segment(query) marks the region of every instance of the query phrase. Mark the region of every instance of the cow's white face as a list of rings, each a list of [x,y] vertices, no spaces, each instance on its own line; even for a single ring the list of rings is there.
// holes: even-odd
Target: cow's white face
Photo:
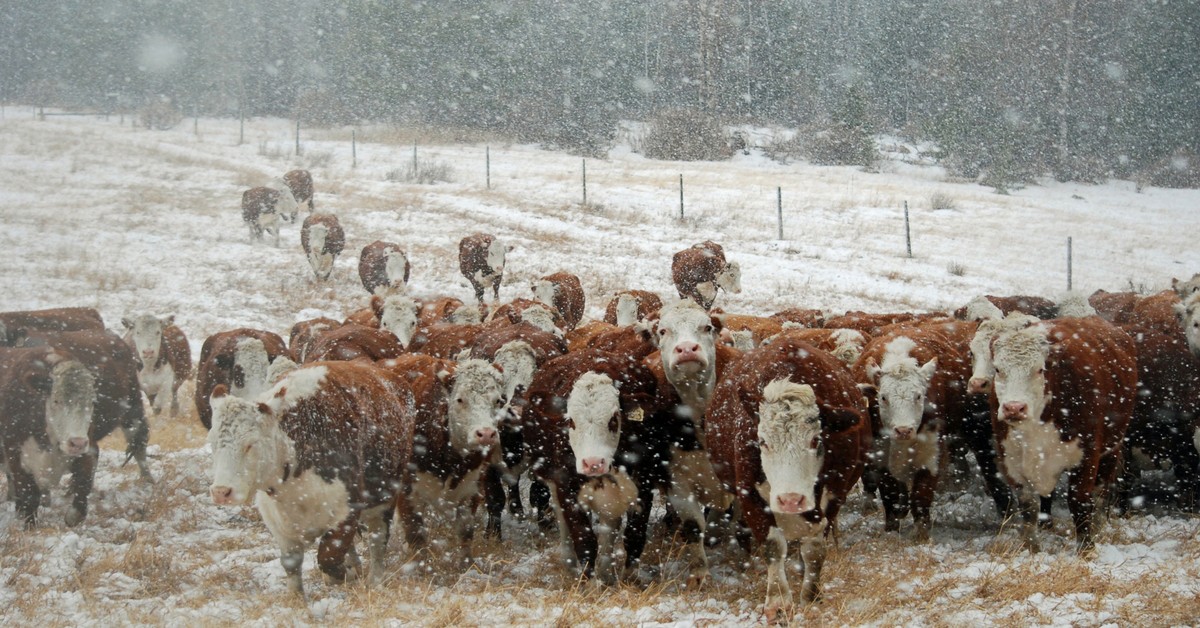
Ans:
[[[741,275],[740,266],[735,262],[728,262],[723,270],[716,276],[715,281],[716,286],[725,290],[731,293],[741,293]]]
[[[1037,318],[1017,312],[1013,312],[1003,319],[989,319],[981,322],[969,344],[972,364],[972,373],[968,386],[968,392],[974,394],[985,393],[990,390],[995,375],[992,342],[1002,331],[1016,329],[1039,322]]]
[[[216,396],[224,391],[219,388],[211,399],[213,428],[209,431],[208,440],[213,452],[213,481],[210,492],[214,502],[223,505],[247,505],[260,488],[280,472],[279,439],[282,435],[275,417],[266,404],[249,401],[230,395]]]
[[[817,508],[815,490],[824,462],[825,453],[818,407],[813,389],[805,384],[797,384],[785,379],[778,379],[771,382],[764,388],[762,401],[759,406],[758,438],[763,472],[770,487],[768,504],[772,511],[783,514],[800,514]]]
[[[499,348],[492,361],[502,369],[503,391],[506,402],[504,409],[505,420],[511,422],[519,419],[523,409],[518,400],[529,387],[537,368],[536,356],[532,347],[526,341],[512,340]]]
[[[1193,296],[1182,303],[1173,304],[1173,307],[1190,349],[1194,356],[1200,357],[1200,296]]]
[[[393,295],[386,298],[379,318],[380,328],[393,333],[406,348],[416,331],[419,321],[420,308],[410,297]]]
[[[448,315],[448,322],[455,324],[479,324],[483,322],[481,312],[479,306],[463,305],[460,306]]]
[[[398,250],[390,250],[387,254],[385,264],[385,272],[388,282],[387,289],[394,292],[403,290],[406,285],[405,279],[408,269],[408,261],[404,253]]]
[[[1044,408],[1051,398],[1046,391],[1046,379],[1045,370],[1050,350],[1050,343],[1047,337],[1048,330],[1042,324],[1023,329],[1002,332],[994,341],[992,347],[993,362],[996,370],[994,385],[999,407],[1000,418],[1013,423],[1042,420]]]
[[[852,365],[857,362],[861,354],[862,348],[866,345],[866,340],[862,332],[852,329],[836,329],[833,334],[835,345],[833,355],[848,365]]]
[[[492,240],[487,250],[486,261],[490,269],[492,274],[500,274],[504,271],[506,253],[511,249],[504,244],[500,239],[497,238]]]
[[[702,307],[691,301],[683,300],[663,308],[655,329],[654,337],[661,354],[666,375],[673,384],[686,378],[715,374],[716,342],[719,331],[711,316]]]
[[[299,367],[295,362],[286,356],[280,355],[275,358],[270,364],[267,372],[265,384],[268,387],[273,386],[286,375]]]
[[[617,297],[616,316],[616,325],[621,326],[632,325],[638,321],[638,304],[637,299],[632,295],[626,294],[622,294]]]
[[[327,227],[320,223],[312,223],[309,228],[308,234],[309,247],[308,260],[312,269],[317,277],[323,280],[328,278],[331,273],[334,260],[334,256],[324,252],[329,231]]]
[[[463,452],[485,450],[498,444],[498,425],[504,414],[507,401],[504,395],[500,371],[484,360],[469,359],[459,363],[453,377],[449,398],[448,416],[451,446]]]
[[[611,472],[620,436],[621,420],[621,411],[618,391],[609,376],[589,371],[578,378],[567,398],[566,413],[569,443],[575,456],[575,472],[589,476],[599,476]]]
[[[526,322],[543,331],[549,333],[562,337],[564,332],[555,325],[554,311],[547,307],[539,307],[528,307],[521,312],[521,318],[523,322]]]
[[[916,344],[908,337],[899,337],[887,344],[881,366],[875,366],[873,360],[867,366],[868,377],[877,384],[880,419],[883,425],[883,436],[898,441],[909,441],[917,435],[924,412],[929,385],[938,365],[935,358],[920,366],[910,354]]]
[[[239,340],[235,348],[233,364],[231,371],[231,381],[230,392],[235,396],[245,399],[253,399],[267,387],[267,375],[270,365],[269,357],[261,340],[254,338],[244,338]]]
[[[40,378],[27,378],[26,385],[31,385],[47,395],[45,405],[46,432],[51,442],[65,455],[74,456],[87,453],[90,444],[89,433],[96,396],[94,377],[84,365],[75,360],[65,360],[54,365],[49,374],[49,381],[35,381]]]
[[[532,282],[531,287],[533,295],[535,300],[550,306],[554,307],[554,299],[556,291],[556,287],[554,283],[548,280],[542,279],[537,279]]]
[[[138,357],[146,367],[152,367],[158,361],[163,332],[165,328],[173,324],[174,314],[161,319],[148,314],[141,314],[132,319],[126,318],[121,320],[123,324],[130,329],[135,351]]]
[[[1200,273],[1197,273],[1190,279],[1186,281],[1180,281],[1176,279],[1172,279],[1172,287],[1183,302],[1186,302],[1195,295],[1200,293]]]

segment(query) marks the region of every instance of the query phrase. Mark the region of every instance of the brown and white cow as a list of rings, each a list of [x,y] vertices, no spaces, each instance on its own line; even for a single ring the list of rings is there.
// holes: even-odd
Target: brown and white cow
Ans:
[[[492,322],[506,320],[513,324],[525,321],[533,323],[547,331],[553,332],[554,328],[558,328],[560,331],[566,327],[566,322],[561,313],[553,306],[531,299],[517,298],[510,302],[494,307],[486,320]]]
[[[1179,326],[1193,355],[1200,357],[1200,296],[1193,295],[1183,302],[1172,305]]]
[[[381,241],[375,241],[363,247],[360,254],[359,267],[359,277],[366,291],[373,295],[385,296],[405,291],[409,279],[411,266],[405,253],[397,244]]]
[[[336,216],[332,214],[322,213],[318,214],[310,214],[303,223],[301,233],[301,243],[307,259],[317,279],[323,281],[328,280],[333,268],[334,262],[344,249],[345,241],[345,234]]]
[[[314,212],[314,187],[312,177],[308,170],[297,169],[288,172],[283,175],[282,179],[291,193],[296,204],[306,204],[309,212]],[[298,213],[294,207],[291,211],[290,219],[293,224]]]
[[[1124,331],[1096,317],[1080,319],[1070,318],[1045,321],[1023,329],[1003,332],[992,342],[992,358],[996,368],[993,419],[1001,466],[1017,495],[1025,520],[1021,536],[1030,549],[1037,550],[1035,495],[1050,496],[1062,472],[1069,470],[1068,504],[1074,523],[1077,545],[1082,551],[1093,547],[1093,494],[1105,496],[1121,462],[1122,442],[1134,409],[1138,375],[1134,342]]]
[[[1172,288],[1179,297],[1181,301],[1185,301],[1194,295],[1200,293],[1200,273],[1195,273],[1189,280],[1183,281],[1173,278],[1172,281]]]
[[[341,324],[346,325],[357,325],[386,330],[396,335],[402,345],[408,346],[420,323],[419,319],[421,307],[415,300],[407,296],[392,294],[384,297],[375,294],[371,297],[368,307],[353,313]]]
[[[628,290],[617,293],[607,305],[603,321],[612,325],[621,326],[631,325],[646,318],[652,313],[662,308],[663,303],[659,295],[653,292],[644,290]]]
[[[486,325],[460,325],[445,323],[418,328],[408,346],[408,351],[450,360],[457,360],[464,351],[469,352],[474,345],[476,337],[484,331]]]
[[[1117,324],[1127,324],[1135,306],[1140,297],[1135,292],[1118,292],[1114,293],[1099,289],[1089,296],[1088,302],[1096,311],[1098,316],[1110,322]]]
[[[311,351],[320,335],[325,332],[340,327],[342,323],[334,319],[326,317],[320,317],[298,322],[293,325],[289,333],[288,350],[291,356],[299,363],[305,363],[307,356]]]
[[[769,337],[780,333],[783,329],[783,324],[776,319],[757,316],[720,313],[715,315],[722,323],[722,338],[726,343],[737,348],[751,349],[760,345]],[[739,346],[733,342],[735,332],[748,332],[748,346]]]
[[[812,344],[842,360],[848,366],[853,365],[859,358],[864,348],[870,339],[867,335],[860,331],[852,329],[846,329],[791,327],[797,323],[789,322],[784,323],[783,332],[766,340],[770,342],[785,338]]]
[[[669,444],[651,424],[658,419],[655,376],[635,359],[595,349],[554,358],[541,367],[530,386],[528,407],[522,418],[522,432],[533,474],[550,487],[559,524],[560,552],[565,566],[574,573],[598,577],[603,583],[612,584],[618,579],[613,566],[613,551],[622,516],[628,515],[624,533],[625,563],[621,579],[634,577],[644,547],[654,488],[665,488],[668,479],[663,465]]]
[[[254,402],[226,394],[224,385],[213,391],[213,428],[207,437],[213,451],[213,482],[209,491],[215,504],[244,506],[253,498],[264,522],[276,540],[290,591],[303,596],[301,569],[306,547],[319,539],[318,565],[328,578],[338,582],[346,580],[347,568],[361,568],[353,545],[360,521],[365,525],[370,553],[369,577],[373,585],[381,581],[388,528],[411,452],[414,429],[414,401],[411,389],[400,377],[374,365],[352,362],[315,363],[293,371]]]
[[[714,465],[726,489],[738,496],[744,521],[756,543],[766,543],[768,567],[766,614],[769,622],[790,611],[794,599],[786,575],[787,543],[801,541],[801,600],[807,603],[819,598],[821,573],[826,555],[826,539],[835,533],[836,519],[846,496],[861,476],[872,437],[865,402],[845,364],[813,345],[784,337],[748,353],[724,372],[708,406],[706,433]]]
[[[710,310],[720,288],[728,292],[741,293],[741,272],[737,262],[727,262],[720,246],[709,241],[674,254],[672,262],[672,279],[681,299],[691,299],[706,310]]]
[[[983,304],[981,299],[991,303],[1004,316],[1015,310],[1044,320],[1058,317],[1058,307],[1054,302],[1042,297],[1022,295],[1018,296],[999,296],[987,295],[982,297],[976,297],[971,303],[956,310],[953,315],[957,320],[980,320],[997,317],[995,311]],[[976,317],[968,318],[968,308],[972,307]]]
[[[1174,290],[1165,290],[1158,293],[1138,300],[1135,304],[1129,319],[1129,324],[1140,328],[1154,330],[1167,334],[1179,334],[1180,326],[1176,306],[1181,304],[1181,300]]]
[[[182,330],[174,324],[174,314],[161,319],[147,313],[130,318],[122,318],[122,324],[129,330],[125,339],[132,348],[140,366],[138,377],[141,387],[156,414],[161,413],[169,398],[171,416],[179,416],[178,388],[192,373],[190,346]]]
[[[46,331],[53,332],[91,330],[105,330],[102,318],[96,309],[83,307],[70,307],[28,311],[13,311],[0,313],[0,345],[11,347],[16,346],[27,331]]]
[[[209,398],[218,385],[225,385],[231,395],[250,400],[268,388],[267,374],[271,364],[280,356],[291,356],[286,345],[280,336],[272,332],[246,328],[239,329],[215,333],[207,338],[202,346],[197,368],[195,402],[200,420],[206,429],[210,429],[212,413]]]
[[[362,360],[375,361],[399,357],[406,350],[396,335],[387,330],[352,324],[345,324],[319,335],[306,356],[308,363],[319,361],[343,361]]]
[[[0,437],[10,485],[10,494],[15,498],[17,511],[27,527],[33,527],[42,495],[57,485],[70,466],[73,473],[79,470],[91,446],[89,430],[96,399],[94,377],[84,364],[67,352],[43,346],[32,348],[0,348]],[[73,526],[83,520],[86,512],[86,502],[91,483],[83,483],[81,474],[72,480],[73,506],[67,517],[67,524]]]
[[[490,234],[473,234],[462,239],[459,244],[459,256],[460,270],[474,289],[476,299],[480,304],[484,304],[484,292],[487,287],[492,287],[494,294],[493,301],[498,301],[498,292],[502,282],[506,255],[513,248]]]
[[[499,445],[499,425],[506,403],[499,369],[485,361],[470,359],[456,363],[427,356],[409,354],[397,359],[384,361],[380,365],[408,381],[415,393],[417,410],[411,463],[403,481],[403,494],[399,510],[410,549],[427,552],[427,520],[450,522],[454,524],[458,545],[451,558],[457,562],[456,570],[466,569],[470,553],[470,543],[474,534],[474,513],[482,498],[480,482],[485,471],[496,456]]]
[[[820,328],[825,326],[825,313],[819,309],[789,308],[772,314],[771,317],[783,323],[791,322],[807,328]]]
[[[488,318],[488,307],[482,303],[477,306],[466,306],[460,299],[453,297],[416,298],[416,302],[420,309],[419,316],[419,326],[428,326],[440,323],[467,324],[479,324]]]
[[[280,217],[276,209],[281,197],[280,191],[266,186],[247,189],[242,196],[242,216],[249,229],[251,241],[262,240],[264,231],[273,233],[275,241],[275,247],[279,246]]]
[[[585,306],[585,294],[578,277],[570,273],[560,271],[533,281],[531,287],[535,300],[555,308],[562,317],[565,324],[564,330],[569,331],[575,328],[582,319]]]

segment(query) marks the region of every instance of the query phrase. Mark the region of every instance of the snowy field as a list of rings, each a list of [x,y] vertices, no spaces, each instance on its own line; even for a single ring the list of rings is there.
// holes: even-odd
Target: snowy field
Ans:
[[[111,328],[132,312],[174,313],[197,355],[205,336],[244,325],[286,334],[293,322],[321,315],[341,318],[367,303],[357,276],[358,250],[375,239],[399,242],[411,258],[413,293],[473,298],[457,268],[457,241],[473,231],[491,232],[512,244],[501,299],[528,296],[528,280],[563,269],[580,276],[588,295],[588,315],[598,318],[612,293],[634,287],[670,296],[670,254],[707,238],[719,242],[743,270],[743,293],[717,297],[728,312],[767,314],[788,307],[873,311],[953,309],[979,294],[1029,294],[1055,298],[1067,285],[1067,239],[1072,237],[1074,288],[1155,291],[1200,270],[1195,234],[1200,191],[1150,188],[1139,194],[1127,180],[1096,186],[1047,182],[1001,195],[921,162],[911,146],[869,174],[854,168],[772,163],[756,151],[719,163],[652,162],[620,146],[605,160],[587,160],[587,205],[582,201],[580,158],[521,145],[449,142],[450,135],[377,128],[357,128],[357,166],[352,165],[350,130],[301,131],[302,155],[294,155],[293,121],[249,119],[241,145],[237,120],[188,119],[170,132],[132,128],[128,118],[35,117],[31,109],[4,107],[0,129],[0,310],[95,306]],[[187,384],[182,418],[152,418],[151,466],[159,482],[145,487],[133,466],[122,468],[120,435],[105,440],[88,517],[77,529],[64,528],[61,491],[33,531],[23,531],[10,503],[0,504],[0,625],[370,625],[737,626],[762,624],[765,564],[728,546],[713,550],[714,583],[704,591],[682,591],[679,545],[653,531],[645,562],[660,572],[654,585],[607,590],[575,585],[560,570],[552,543],[524,521],[506,518],[503,543],[477,539],[474,568],[428,581],[401,575],[406,549],[394,536],[388,561],[394,572],[381,589],[323,584],[311,551],[305,562],[309,605],[288,598],[276,548],[253,508],[218,508],[207,497],[209,458]],[[944,490],[935,508],[931,544],[914,545],[902,534],[884,534],[881,513],[864,514],[862,497],[854,495],[841,516],[839,545],[825,566],[825,601],[797,611],[796,625],[841,626],[1171,626],[1200,624],[1200,520],[1163,506],[1107,523],[1091,556],[1075,555],[1064,504],[1055,504],[1056,529],[1043,536],[1043,554],[1020,551],[1015,531],[1001,524],[976,481]],[[316,283],[300,249],[298,226],[284,225],[280,247],[250,241],[240,216],[240,193],[300,166],[313,172],[318,209],[339,215],[348,244],[328,283]],[[421,164],[448,166],[452,181],[423,186],[390,180],[412,163],[414,140]],[[912,259],[905,257],[904,203],[911,213]],[[777,187],[782,190],[783,239],[778,238]],[[679,175],[684,181],[684,218],[680,220]]]

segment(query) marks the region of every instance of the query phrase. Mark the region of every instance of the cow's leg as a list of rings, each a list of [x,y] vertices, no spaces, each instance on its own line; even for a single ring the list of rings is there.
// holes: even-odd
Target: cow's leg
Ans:
[[[352,515],[344,521],[325,533],[321,538],[318,548],[318,566],[325,575],[326,581],[332,584],[339,584],[345,581],[347,576],[346,562],[345,558],[353,544],[355,535],[357,531],[357,518]]]
[[[294,594],[300,597],[304,596],[302,581],[302,568],[304,557],[305,544],[302,540],[292,539],[276,539],[280,549],[280,561],[285,573],[289,590]]]
[[[1078,552],[1085,552],[1094,548],[1093,529],[1094,502],[1092,492],[1095,486],[1096,478],[1096,466],[1085,461],[1068,472],[1068,507],[1070,511],[1076,534],[1076,544]]]
[[[934,498],[937,481],[937,476],[927,468],[922,468],[917,471],[914,477],[911,498],[914,526],[913,541],[923,543],[929,540],[931,525],[931,510]]]
[[[96,460],[98,453],[93,440],[93,445],[86,454],[73,457],[70,462],[70,469],[72,474],[71,483],[72,505],[66,516],[65,521],[70,528],[79,524],[86,516],[88,508],[88,498],[93,487]]]
[[[387,504],[371,508],[363,511],[361,518],[366,528],[369,553],[369,560],[368,581],[371,586],[377,586],[382,582],[384,568],[383,564],[389,539],[389,519],[388,514],[394,511],[395,504],[390,500]]]
[[[146,451],[149,437],[149,426],[142,408],[139,404],[127,411],[126,416],[121,428],[127,442],[126,455],[126,464],[131,457],[136,461],[141,478],[147,483],[153,484],[154,480],[147,461]]]
[[[667,498],[682,519],[681,529],[689,571],[689,575],[686,585],[688,589],[703,587],[710,579],[708,563],[703,541],[706,523],[703,507],[696,500],[694,495],[674,484]]]
[[[493,292],[493,303],[499,303],[499,298],[498,294],[502,281],[502,274],[496,276],[492,284]]]
[[[826,548],[824,535],[805,539],[801,542],[801,555],[803,560],[804,570],[801,593],[801,600],[806,603],[810,603],[819,599],[821,594],[820,587],[820,579],[826,555]]]
[[[530,495],[530,508],[534,511],[539,528],[544,532],[552,530],[557,519],[551,515],[551,490],[546,484],[536,478],[531,478],[529,491]]]
[[[483,285],[476,280],[472,278],[471,283],[474,289],[475,294],[477,301],[480,305],[484,304],[485,300],[485,289]]]
[[[473,559],[471,543],[474,537],[474,511],[473,504],[465,503],[458,505],[455,509],[455,531],[458,544],[455,570],[464,570],[471,565]]]
[[[483,490],[487,512],[487,526],[484,535],[489,538],[501,539],[502,516],[506,500],[506,494],[501,471],[497,465],[489,465],[486,469],[482,478]]]
[[[875,464],[871,462],[871,458],[872,454],[868,454],[868,462],[861,477],[861,481],[863,489],[864,498],[862,513],[864,515],[872,514],[880,507],[876,500],[877,496],[880,492],[880,468]]]
[[[622,579],[628,581],[636,578],[640,562],[640,558],[644,550],[647,539],[647,533],[653,501],[653,489],[649,483],[644,482],[638,488],[638,502],[636,506],[628,510],[623,538],[626,558]]]
[[[1039,513],[1039,495],[1030,487],[1018,486],[1013,488],[1018,500],[1018,509],[1022,517],[1022,522],[1020,534],[1022,541],[1033,554],[1041,550],[1037,537],[1037,533]]]
[[[16,505],[16,510],[21,516],[27,529],[33,528],[36,523],[36,512],[41,500],[41,492],[36,482],[34,475],[21,467],[19,457],[9,457],[9,481]]]
[[[763,548],[768,565],[767,570],[767,593],[764,612],[768,623],[772,623],[781,618],[780,613],[789,613],[793,605],[793,596],[787,579],[786,570],[787,541],[780,527],[772,527],[768,534]]]
[[[1179,507],[1186,512],[1196,512],[1198,495],[1198,468],[1200,468],[1200,454],[1189,438],[1180,447],[1176,448],[1172,457],[1172,464],[1176,477],[1179,493]]]
[[[899,531],[902,520],[908,515],[910,504],[908,488],[884,468],[879,468],[879,490],[885,516],[885,531]]]
[[[1005,519],[1015,515],[1014,502],[1011,488],[1003,476],[998,466],[998,455],[993,442],[994,434],[990,419],[989,410],[985,409],[981,412],[972,412],[967,420],[967,426],[962,435],[968,446],[974,453],[985,486],[994,503],[1001,518]]]
[[[182,382],[182,380],[177,380],[172,387],[171,392],[170,412],[172,417],[178,417],[180,413],[180,409],[178,393],[178,389]]]

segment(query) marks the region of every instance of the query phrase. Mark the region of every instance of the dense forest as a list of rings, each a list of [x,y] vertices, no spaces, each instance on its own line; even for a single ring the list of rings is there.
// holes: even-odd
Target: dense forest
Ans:
[[[1063,180],[1096,181],[1112,176],[1137,177],[1162,185],[1195,185],[1200,125],[1200,0],[1009,0],[358,0],[62,0],[6,0],[0,10],[0,102],[130,111],[168,101],[184,115],[292,116],[310,125],[351,124],[366,121],[482,130],[586,153],[603,152],[621,119],[650,120],[666,115],[721,124],[784,125],[814,135],[859,137],[881,132],[937,142],[939,159],[956,174],[1002,185],[1049,174]],[[831,160],[868,165],[870,157],[844,151]]]

